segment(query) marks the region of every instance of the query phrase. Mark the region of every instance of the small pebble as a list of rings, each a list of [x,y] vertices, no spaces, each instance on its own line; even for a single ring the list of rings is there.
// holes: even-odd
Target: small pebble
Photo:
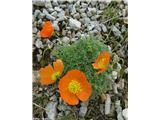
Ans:
[[[70,42],[70,38],[66,37],[63,37],[62,40],[64,43],[69,43]]]
[[[49,102],[46,107],[47,110],[46,113],[49,119],[54,120],[56,120],[57,110],[56,108],[58,103],[56,102]]]
[[[33,5],[40,6],[45,6],[46,0],[32,0]]]
[[[101,24],[101,27],[103,32],[107,32],[107,29],[105,25],[103,24]]]
[[[111,99],[109,94],[106,95],[105,108],[105,115],[108,115],[110,113],[111,105]]]
[[[121,112],[119,113],[118,114],[117,119],[120,120],[124,120]]]
[[[128,120],[128,109],[127,108],[123,110],[122,113],[123,116],[125,120]]]
[[[69,20],[69,24],[72,29],[76,30],[81,28],[81,22],[78,21],[78,20],[71,18]]]
[[[86,115],[87,111],[87,104],[86,104],[82,102],[81,105],[79,113],[79,116],[84,117]]]

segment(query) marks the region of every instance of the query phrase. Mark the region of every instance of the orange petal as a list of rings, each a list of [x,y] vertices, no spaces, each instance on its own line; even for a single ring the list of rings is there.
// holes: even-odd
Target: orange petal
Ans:
[[[103,53],[102,51],[96,60],[95,63],[92,64],[94,69],[99,69],[100,71],[96,74],[99,74],[105,71],[105,69],[106,71],[110,60],[110,56],[109,53],[108,53],[105,51],[103,51]],[[103,63],[102,60],[102,59],[104,59]],[[101,64],[103,65],[98,65]]]
[[[67,74],[62,78],[61,79],[59,82],[58,88],[59,88],[60,95],[63,100],[70,105],[76,105],[80,102],[79,101],[75,94],[72,94],[68,89],[69,82],[72,80],[69,78],[68,78]]]
[[[40,74],[40,83],[43,85],[48,85],[53,83],[56,82],[51,79],[52,74],[54,71],[53,72],[53,68],[50,64],[44,68],[41,68],[39,72]]]
[[[96,64],[98,63],[93,63],[92,65],[94,69],[99,69],[98,65]]]
[[[72,79],[77,80],[77,82],[79,82],[81,86],[81,91],[80,92],[76,94],[78,98],[82,101],[85,101],[91,96],[92,90],[91,84],[87,81],[87,79],[86,75],[82,72],[78,70],[74,69],[76,70],[70,70],[67,74],[68,79],[69,79],[73,80]]]
[[[81,82],[81,91],[80,92],[76,94],[78,98],[82,101],[87,101],[91,95],[92,93],[92,88],[91,84],[87,82],[83,82],[82,84]]]
[[[63,100],[70,105],[76,105],[80,102],[79,101],[76,95],[69,92],[70,91],[66,91],[64,92],[60,91],[60,95]]]
[[[78,98],[79,99],[83,101],[86,101],[90,96],[92,92],[92,88],[90,84],[88,82],[86,77],[84,73],[78,70],[71,70],[69,71],[68,71],[66,75],[62,78],[61,79],[59,83],[59,87],[58,85],[59,89],[60,95],[64,101],[65,101],[69,104],[71,105],[75,105],[79,103],[79,102]],[[74,94],[69,91],[69,83],[73,80],[74,80],[80,83],[80,91],[78,91],[79,93]]]
[[[60,74],[62,74],[64,67],[64,65],[62,61],[63,60],[57,59],[56,62],[53,62],[54,70],[60,72]]]
[[[75,69],[68,71],[67,74],[68,78],[73,79],[71,80],[75,79],[73,80],[79,80],[77,81],[81,83],[83,81],[87,81],[87,79],[84,73],[79,70]]]
[[[40,35],[42,38],[46,38],[51,37],[54,31],[54,29],[52,25],[51,21],[46,21],[43,26],[42,30],[40,31]]]
[[[100,70],[96,73],[97,75],[106,71],[106,69],[102,69]]]

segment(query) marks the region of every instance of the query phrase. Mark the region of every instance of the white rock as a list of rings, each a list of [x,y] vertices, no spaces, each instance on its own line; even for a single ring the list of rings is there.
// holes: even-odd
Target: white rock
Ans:
[[[74,17],[76,19],[80,19],[80,15],[81,14],[78,13],[74,14],[73,18]]]
[[[47,10],[44,8],[43,7],[43,12],[45,15],[49,14]]]
[[[93,16],[92,15],[92,14],[89,10],[87,13],[88,18],[89,17]]]
[[[109,3],[113,0],[107,0],[104,2]]]
[[[114,80],[117,79],[118,73],[116,71],[112,71],[112,77]]]
[[[128,109],[127,108],[123,110],[122,113],[122,114],[125,119],[126,120],[128,120]]]
[[[124,120],[121,112],[119,113],[118,114],[117,119],[120,120]]]
[[[117,27],[113,26],[111,28],[115,36],[121,36],[121,32],[119,31]]]
[[[128,0],[123,0],[125,4],[128,4]]]
[[[100,14],[104,11],[99,10],[98,9],[97,14]]]
[[[96,30],[101,31],[101,28],[99,24],[96,24],[95,29],[98,29]]]
[[[79,13],[84,13],[86,9],[87,8],[85,8],[78,10],[81,12]]]
[[[36,34],[38,30],[37,29],[35,26],[33,29],[33,33],[35,33]]]
[[[82,8],[87,8],[88,6],[88,4],[84,3],[81,4]]]
[[[97,19],[101,16],[99,15],[98,15],[93,16]]]
[[[107,32],[107,29],[105,25],[103,24],[101,24],[101,27],[103,32]]]
[[[56,120],[57,111],[56,106],[57,108],[57,102],[49,102],[46,107],[47,110],[46,113],[49,119],[54,120]]]
[[[58,7],[53,8],[58,12],[62,11],[62,9]]]
[[[39,10],[35,10],[34,14],[34,18],[35,18],[42,12]]]
[[[70,42],[70,38],[66,37],[63,37],[62,41],[65,43],[69,43]]]
[[[100,10],[104,9],[106,7],[105,4],[100,4],[99,7],[100,5]]]
[[[81,0],[79,0],[75,1],[77,3],[73,4],[77,6],[80,5]],[[69,0],[73,2],[74,0]]]
[[[109,94],[107,94],[106,97],[107,98],[105,102],[105,115],[108,115],[110,113],[111,105],[111,99]]]
[[[91,3],[92,7],[94,7],[96,5],[97,1],[96,0],[92,0]]]
[[[58,21],[53,21],[53,26],[56,31],[59,31],[60,30],[58,25]]]
[[[94,29],[94,30],[88,32],[92,35],[93,34],[95,34],[93,35],[98,34],[98,30]]]
[[[45,3],[45,7],[48,8],[52,8],[52,5],[50,0],[47,0]]]
[[[65,36],[67,32],[67,31],[63,29],[62,31],[62,35]]]
[[[56,18],[49,14],[46,14],[46,18],[47,18],[52,21],[54,21]]]
[[[42,40],[41,42],[38,38],[37,41],[35,43],[36,47],[39,48],[43,48],[44,47],[42,43]]]
[[[65,4],[63,4],[59,6],[63,9],[66,9],[68,6]]]
[[[39,63],[42,57],[42,55],[38,54],[37,55],[37,59]]]
[[[90,31],[94,28],[94,24],[93,26],[92,24],[88,26],[88,30]]]
[[[115,103],[115,107],[116,109],[119,105],[120,107],[120,100],[117,100]]]
[[[32,0],[33,5],[40,6],[45,6],[46,0]]]
[[[84,19],[84,24],[89,24],[90,22],[90,18],[86,17]]]
[[[57,16],[57,11],[55,11],[50,14],[55,17]]]
[[[118,94],[117,85],[116,83],[113,83],[113,90],[115,94]]]
[[[57,0],[52,0],[52,5],[54,6],[58,6],[58,4]]]
[[[48,8],[48,10],[50,13],[54,12],[54,9],[52,8]]]
[[[32,74],[32,82],[37,82],[40,78],[39,71],[33,71]]]
[[[73,7],[72,5],[70,10],[72,15],[76,13],[76,9],[74,4]]]
[[[96,21],[96,16],[92,16],[91,19],[91,20]]]
[[[104,104],[100,104],[100,111],[103,115],[104,113]]]
[[[79,116],[84,117],[86,115],[87,111],[87,104],[83,103],[81,103],[80,111],[79,112]]]
[[[78,20],[71,18],[69,20],[69,24],[71,28],[76,30],[81,28],[81,22],[78,21]]]
[[[46,43],[47,43],[48,48],[52,48],[53,46],[53,42],[52,42],[48,39]]]
[[[63,10],[61,11],[56,15],[60,18],[63,18],[61,17],[65,16],[65,12]]]
[[[38,23],[41,27],[42,23],[42,19],[39,19],[38,22]]]
[[[120,79],[120,80],[117,85],[118,88],[122,90],[124,87],[124,79]]]
[[[38,17],[38,19],[40,19],[44,18],[45,14],[44,13],[40,13]]]
[[[76,35],[76,37],[80,37],[81,36],[81,32],[77,32]]]
[[[86,13],[81,13],[81,17],[83,18],[87,16]]]
[[[122,112],[122,108],[121,105],[120,100],[118,100],[115,102],[115,106],[117,115],[121,112]]]
[[[88,8],[88,11],[92,13],[93,14],[95,14],[97,10],[95,9],[97,8]]]
[[[108,45],[109,54],[110,52],[111,54],[112,49],[111,46]]]

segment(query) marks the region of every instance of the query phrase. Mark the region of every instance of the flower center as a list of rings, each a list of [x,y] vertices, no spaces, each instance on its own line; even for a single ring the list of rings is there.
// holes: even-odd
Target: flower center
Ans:
[[[98,66],[101,68],[105,68],[106,67],[105,62],[105,60],[107,59],[103,58],[98,62]]]
[[[72,80],[69,84],[68,88],[71,93],[75,94],[79,92],[80,90],[81,92],[81,88],[80,83],[75,80]]]
[[[60,72],[54,72],[51,77],[51,79],[55,81],[56,79],[60,77]]]

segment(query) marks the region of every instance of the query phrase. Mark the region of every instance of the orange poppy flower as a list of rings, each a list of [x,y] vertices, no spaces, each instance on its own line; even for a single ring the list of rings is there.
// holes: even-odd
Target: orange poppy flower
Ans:
[[[71,70],[69,71],[68,71],[66,75],[62,78],[61,79],[59,83],[59,89],[60,95],[63,100],[70,105],[77,105],[79,102],[79,100],[84,101],[86,101],[90,96],[92,92],[92,88],[90,83],[88,82],[86,77],[84,73],[78,70]]]
[[[40,35],[42,38],[46,38],[51,37],[54,31],[54,29],[52,25],[51,21],[46,21],[43,26],[42,30],[40,31]]]
[[[108,53],[105,51],[103,51],[103,53],[102,51],[96,60],[95,63],[92,64],[94,69],[100,70],[96,73],[99,74],[107,70],[108,65],[110,60],[110,56],[109,53]]]
[[[50,64],[44,68],[41,68],[39,72],[40,72],[40,83],[43,85],[48,85],[53,83],[57,80],[56,79],[60,77],[63,71],[64,67],[63,62],[59,59],[57,60],[55,61],[57,62],[53,62],[54,69],[51,65],[52,64]]]

